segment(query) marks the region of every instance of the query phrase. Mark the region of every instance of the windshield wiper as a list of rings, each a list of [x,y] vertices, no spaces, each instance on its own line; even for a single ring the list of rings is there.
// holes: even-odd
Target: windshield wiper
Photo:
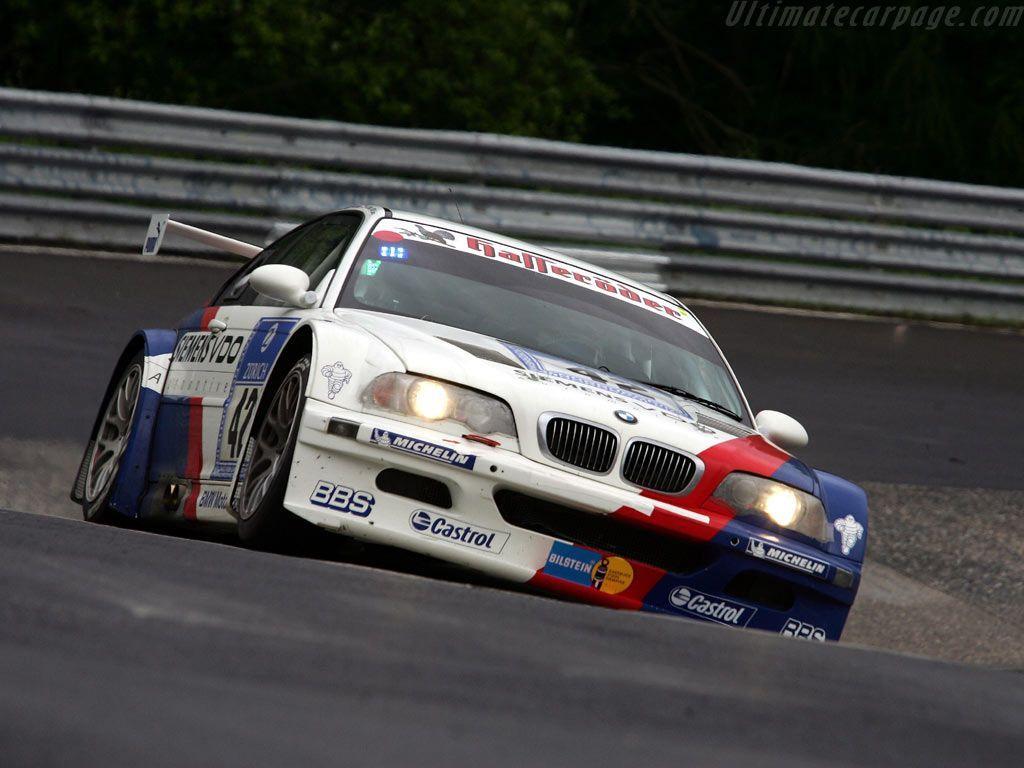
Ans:
[[[696,402],[730,417],[742,423],[742,417],[726,407],[716,402],[696,395],[682,388],[672,385],[649,382],[641,382],[647,385]]]

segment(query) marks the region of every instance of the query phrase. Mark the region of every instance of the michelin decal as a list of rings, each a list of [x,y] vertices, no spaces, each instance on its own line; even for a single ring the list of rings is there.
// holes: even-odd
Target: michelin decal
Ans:
[[[853,515],[848,514],[846,517],[838,519],[833,524],[836,532],[840,534],[840,543],[843,556],[849,555],[863,536],[864,530],[863,525],[856,520]]]
[[[470,470],[474,467],[476,456],[469,454],[464,454],[444,446],[375,428],[372,432],[370,442],[384,448],[389,448],[465,469]]]
[[[749,538],[747,545],[746,553],[758,559],[767,560],[824,579],[828,570],[828,564],[824,561],[795,552],[787,548],[776,545],[771,542],[765,541],[755,538]]]
[[[345,367],[342,362],[336,362],[332,365],[326,365],[321,368],[321,374],[328,380],[328,399],[334,399],[339,392],[348,384],[352,377],[352,372]]]

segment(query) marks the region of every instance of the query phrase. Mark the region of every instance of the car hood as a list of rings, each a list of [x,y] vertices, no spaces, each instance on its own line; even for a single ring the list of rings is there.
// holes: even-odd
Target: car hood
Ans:
[[[754,431],[685,399],[620,377],[484,335],[426,321],[364,310],[340,309],[337,314],[375,336],[401,359],[407,371],[458,383],[496,396],[507,402],[515,415],[521,453],[531,459],[614,485],[636,489],[620,477],[617,468],[601,477],[551,459],[544,449],[540,426],[546,413],[564,415],[598,424],[616,433],[622,446],[635,437],[663,444],[714,462],[717,447],[730,442],[727,462],[734,463],[748,451],[743,445],[749,443],[751,452],[763,455],[767,443]],[[811,475],[797,462],[798,484],[811,491]],[[773,446],[769,446],[784,462],[791,457]],[[636,418],[633,424],[627,423],[621,416]]]

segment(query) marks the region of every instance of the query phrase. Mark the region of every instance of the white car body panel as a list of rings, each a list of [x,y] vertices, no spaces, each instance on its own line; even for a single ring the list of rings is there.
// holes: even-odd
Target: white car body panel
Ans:
[[[425,216],[370,206],[356,209],[363,221],[331,270],[310,287],[319,299],[313,308],[236,304],[206,308],[178,330],[176,351],[146,356],[143,387],[160,396],[165,406],[187,411],[187,454],[183,476],[160,480],[187,489],[175,513],[199,521],[234,522],[232,506],[246,473],[245,444],[281,352],[300,335],[308,334],[311,365],[284,502],[286,510],[320,527],[371,543],[400,547],[520,583],[531,582],[594,602],[687,615],[737,626],[760,626],[778,631],[802,621],[822,636],[837,637],[853,597],[836,588],[800,617],[721,595],[725,584],[709,587],[702,580],[713,571],[698,571],[691,577],[583,547],[562,538],[510,523],[499,509],[496,494],[509,492],[645,531],[723,549],[730,577],[746,568],[780,571],[784,578],[809,580],[778,565],[795,551],[812,559],[827,555],[706,507],[707,491],[693,505],[688,498],[705,476],[705,457],[715,456],[715,473],[737,456],[739,470],[770,477],[792,457],[763,440],[751,422],[751,409],[723,355],[722,362],[742,404],[742,424],[693,400],[504,341],[499,337],[383,311],[336,307],[368,237],[383,230],[502,265],[500,269],[524,269],[604,295],[675,323],[719,349],[703,324],[676,299],[577,259],[486,231]],[[375,377],[394,372],[429,377],[484,393],[505,402],[514,416],[517,435],[474,436],[454,421],[433,423],[369,406],[361,397]],[[588,422],[616,435],[616,456],[608,472],[592,472],[556,459],[545,446],[544,425],[554,415]],[[689,485],[674,494],[653,493],[624,479],[623,458],[635,438],[691,458],[695,471]],[[392,468],[443,483],[451,494],[450,509],[380,488],[379,474]],[[201,236],[156,217],[150,240],[154,254],[165,229]],[[783,482],[816,483],[808,469],[796,467]],[[580,574],[598,561],[615,579]],[[844,588],[856,591],[860,569],[850,566]],[[786,549],[776,562],[766,562],[765,545]],[[844,558],[855,546],[863,558],[862,525],[854,543],[841,551]],[[345,434],[328,431],[333,421],[344,425]],[[846,567],[832,560],[829,575]]]

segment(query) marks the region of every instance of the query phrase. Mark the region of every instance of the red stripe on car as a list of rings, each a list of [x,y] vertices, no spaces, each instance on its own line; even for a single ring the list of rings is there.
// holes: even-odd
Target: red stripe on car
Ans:
[[[206,307],[203,312],[200,324],[200,330],[208,330],[210,322],[214,319],[220,307]]]
[[[690,510],[709,518],[709,522],[694,520],[668,508],[656,506],[651,515],[629,506],[622,506],[613,513],[616,518],[626,521],[633,525],[698,541],[709,541],[732,519],[732,515],[705,509]],[[640,494],[651,499],[661,495],[645,491]],[[673,500],[674,506],[682,506],[678,500]]]
[[[203,397],[191,397],[189,401],[188,434],[185,472],[185,476],[190,479],[197,479],[201,476],[203,464],[202,433],[203,421]],[[185,503],[184,516],[188,519],[196,519],[196,505],[199,493],[199,483],[194,483],[193,489]]]
[[[653,512],[649,514],[629,506],[621,507],[613,513],[618,518],[640,527],[676,535],[698,541],[709,541],[734,517],[725,506],[717,503],[706,504],[718,485],[730,472],[739,471],[770,477],[791,457],[758,435],[745,438],[736,438],[716,445],[699,454],[706,467],[704,473],[694,490],[684,496],[675,496],[645,489],[639,494],[650,501],[664,503],[664,508],[655,504]],[[708,523],[697,521],[673,511],[669,506],[680,507],[708,517]]]
[[[529,580],[528,584],[543,590],[600,606],[638,610],[643,606],[645,597],[666,574],[665,570],[606,552],[585,547],[578,548],[614,560],[625,560],[632,570],[632,578],[627,588],[617,593],[604,591],[600,589],[564,579],[540,570]]]
[[[744,438],[736,438],[713,446],[698,455],[705,464],[705,472],[695,489],[682,500],[669,496],[652,492],[643,492],[646,497],[693,508],[703,504],[711,495],[723,479],[732,471],[741,471],[770,478],[792,456],[772,445],[758,434]]]

